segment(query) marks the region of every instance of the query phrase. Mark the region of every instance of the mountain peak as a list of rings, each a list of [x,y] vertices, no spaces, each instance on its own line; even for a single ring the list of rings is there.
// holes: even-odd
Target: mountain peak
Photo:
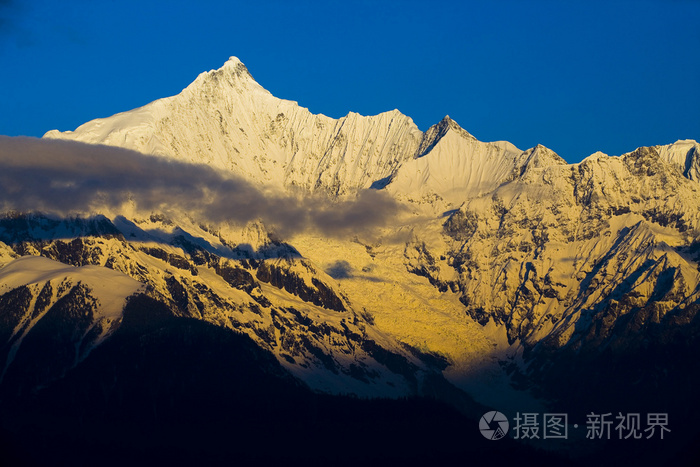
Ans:
[[[186,89],[191,91],[198,92],[204,87],[219,87],[226,82],[225,86],[242,87],[248,88],[251,82],[257,84],[247,68],[237,57],[231,56],[220,68],[201,73]]]
[[[700,144],[694,140],[687,139],[685,140],[679,140],[672,144],[661,146],[654,146],[658,152],[661,159],[665,160],[682,172],[683,176],[692,180],[700,181]]]
[[[219,70],[227,70],[232,72],[238,76],[247,76],[253,78],[246,66],[235,56],[231,56],[224,64]]]
[[[543,168],[558,165],[567,165],[567,162],[552,150],[541,144],[537,144],[536,146],[523,152],[523,160],[520,172],[521,177],[530,170],[536,168]]]
[[[455,121],[447,115],[438,123],[432,126],[425,132],[423,139],[416,153],[416,158],[421,157],[430,152],[441,139],[451,131],[466,139],[476,140],[476,138],[465,130]]]
[[[230,56],[228,60],[225,62],[224,67],[231,66],[236,66],[243,63],[241,61],[238,57],[234,56]]]
[[[448,115],[447,115],[436,125],[442,135],[447,132],[447,130],[451,129],[455,131],[465,138],[476,139],[475,137],[465,130],[454,120]]]

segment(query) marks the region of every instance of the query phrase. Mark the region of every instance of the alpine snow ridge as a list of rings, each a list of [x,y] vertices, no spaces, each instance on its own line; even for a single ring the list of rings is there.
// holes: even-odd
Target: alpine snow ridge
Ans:
[[[73,132],[60,133],[52,130],[44,137],[67,138],[90,143],[114,145],[188,162],[203,163],[225,170],[229,170],[261,183],[271,183],[341,194],[370,186],[374,181],[390,175],[400,163],[415,152],[420,142],[421,133],[410,118],[395,110],[371,118],[352,113],[338,120],[321,115],[315,115],[296,103],[276,98],[258,84],[239,60],[233,57],[221,69],[203,73],[179,95],[159,100],[138,109],[86,123]]]
[[[90,350],[109,340],[125,318],[117,303],[141,309],[152,300],[174,317],[197,320],[245,336],[276,359],[284,370],[315,391],[370,396],[432,395],[478,417],[473,400],[509,415],[517,411],[569,410],[586,402],[614,411],[654,402],[655,410],[678,411],[680,400],[690,396],[698,364],[677,354],[691,355],[700,348],[700,145],[692,140],[638,149],[618,157],[597,153],[573,165],[542,145],[523,151],[505,141],[481,142],[448,117],[424,132],[397,110],[367,117],[352,113],[339,119],[313,114],[295,102],[276,98],[256,82],[241,61],[232,57],[222,68],[203,73],[181,93],[111,117],[94,120],[68,132],[49,131],[44,138],[123,147],[155,157],[208,166],[234,174],[260,186],[272,186],[307,195],[322,193],[340,202],[368,189],[386,192],[406,209],[376,237],[327,238],[307,231],[280,239],[262,223],[209,225],[184,213],[97,213],[65,219],[39,212],[6,212],[0,222],[0,333],[7,377],[17,370],[24,347],[42,321],[56,319],[75,330],[65,334],[65,357],[49,370],[1,383],[6,393],[17,394],[51,384],[90,358]],[[89,319],[68,311],[69,294],[92,311]],[[107,293],[85,271],[109,284],[123,284]]]

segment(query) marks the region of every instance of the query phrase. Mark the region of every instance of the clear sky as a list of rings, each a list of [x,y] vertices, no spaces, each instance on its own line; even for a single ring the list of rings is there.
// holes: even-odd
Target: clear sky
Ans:
[[[50,129],[71,130],[89,120],[128,110],[181,91],[203,71],[218,68],[232,55],[240,58],[260,84],[278,97],[294,100],[314,112],[338,118],[352,111],[367,115],[397,109],[410,116],[423,131],[447,114],[481,141],[508,140],[523,150],[541,143],[573,163],[598,150],[615,156],[642,146],[671,143],[679,139],[700,139],[700,0],[578,0],[404,1],[223,1],[73,0],[65,2],[37,0],[0,0],[0,134],[39,136]]]

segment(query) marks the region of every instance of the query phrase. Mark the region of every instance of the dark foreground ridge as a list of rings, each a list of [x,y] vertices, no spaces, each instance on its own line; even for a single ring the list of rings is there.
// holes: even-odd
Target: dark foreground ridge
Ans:
[[[440,465],[494,459],[519,465],[567,465],[564,459],[526,447],[506,438],[497,442],[485,440],[478,432],[478,421],[465,417],[450,407],[429,399],[371,400],[315,394],[287,374],[272,355],[262,350],[249,338],[199,320],[173,317],[166,306],[145,296],[135,296],[127,306],[123,325],[114,336],[90,354],[85,362],[54,383],[32,395],[13,396],[6,392],[1,403],[0,463],[4,466],[72,465],[229,465],[241,462],[265,465],[283,461],[287,465],[369,465],[387,463],[394,465]]]

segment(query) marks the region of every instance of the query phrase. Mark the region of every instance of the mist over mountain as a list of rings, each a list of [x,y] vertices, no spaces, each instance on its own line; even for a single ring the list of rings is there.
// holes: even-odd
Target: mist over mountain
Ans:
[[[401,430],[378,416],[389,430],[406,437],[427,413],[442,413],[453,437],[461,424],[469,425],[465,451],[433,438],[421,460],[434,448],[442,457],[492,455],[479,443],[478,420],[488,410],[498,410],[513,420],[518,413],[568,413],[572,436],[568,443],[511,443],[507,452],[548,462],[616,462],[623,453],[630,460],[668,462],[695,455],[698,375],[700,284],[700,143],[690,140],[639,149],[617,157],[597,153],[573,165],[541,145],[523,151],[507,142],[481,142],[447,116],[424,133],[397,110],[367,117],[352,113],[339,119],[313,114],[294,102],[277,99],[256,82],[240,60],[233,57],[220,69],[203,73],[180,94],[64,132],[49,131],[42,140],[0,137],[0,363],[0,409],[4,410],[3,430],[20,437],[41,414],[32,408],[71,402],[56,419],[86,416],[98,426],[124,412],[162,428],[177,413],[190,411],[210,395],[206,413],[240,414],[247,425],[256,420],[256,407],[284,431],[293,429],[278,416],[284,405],[352,407],[359,413],[393,413],[395,398],[411,398],[404,408],[417,414]],[[585,439],[584,426],[590,413],[667,413],[671,434],[642,446]],[[406,458],[378,442],[372,460]],[[330,395],[380,399],[375,406]],[[350,439],[359,440],[363,422],[354,419]],[[245,410],[225,394],[252,401]],[[156,368],[154,374],[130,369],[130,364]],[[213,389],[195,392],[196,377]],[[318,435],[318,424],[304,421],[301,426]],[[270,409],[269,397],[286,401]],[[179,437],[162,435],[165,447]],[[320,449],[325,460],[337,447]],[[241,378],[256,390],[241,389]]]
[[[383,226],[399,212],[400,206],[389,196],[379,191],[361,190],[345,200],[333,200],[322,194],[301,197],[299,193],[281,191],[273,186],[257,186],[239,176],[203,165],[149,157],[141,153],[114,147],[89,145],[83,143],[0,136],[0,156],[3,170],[0,176],[0,185],[4,210],[27,211],[37,210],[58,215],[88,215],[95,212],[141,212],[186,213],[201,222],[219,225],[226,222],[241,225],[260,218],[279,235],[289,235],[299,231],[316,230],[326,235],[335,235],[370,231],[375,227]]]

